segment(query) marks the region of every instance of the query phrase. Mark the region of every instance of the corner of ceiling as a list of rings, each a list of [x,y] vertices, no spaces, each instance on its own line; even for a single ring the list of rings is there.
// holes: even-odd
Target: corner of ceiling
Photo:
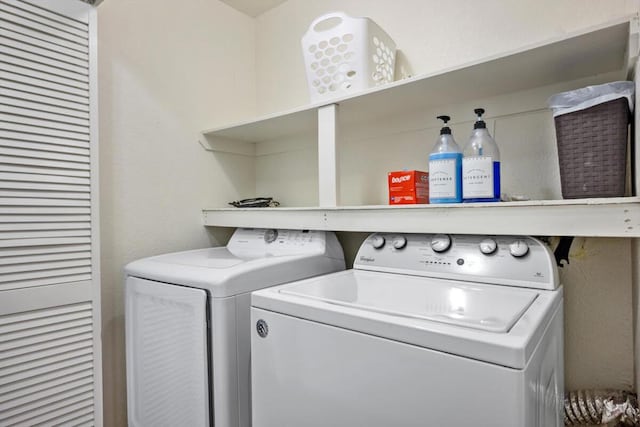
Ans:
[[[248,15],[249,16],[255,18],[273,8],[288,0],[220,0],[237,10]]]

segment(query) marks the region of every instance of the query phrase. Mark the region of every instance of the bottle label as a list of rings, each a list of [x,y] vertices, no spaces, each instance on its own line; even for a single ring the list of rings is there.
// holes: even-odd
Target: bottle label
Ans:
[[[494,185],[493,162],[492,157],[482,156],[476,157],[464,157],[462,163],[463,187],[463,199],[480,198],[490,198],[494,197]]]
[[[448,158],[429,161],[429,194],[431,199],[440,198],[454,198],[457,196],[456,191],[456,158]]]

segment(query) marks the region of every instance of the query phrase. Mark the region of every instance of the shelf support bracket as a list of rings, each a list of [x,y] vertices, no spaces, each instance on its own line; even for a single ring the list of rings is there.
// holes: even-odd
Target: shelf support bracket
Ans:
[[[219,152],[235,154],[246,156],[255,157],[256,155],[256,144],[251,142],[237,141],[219,137],[202,134],[198,141],[198,142],[203,149],[210,152]]]
[[[338,203],[338,187],[336,146],[337,144],[337,104],[332,104],[318,108],[318,163],[319,207],[335,207]]]

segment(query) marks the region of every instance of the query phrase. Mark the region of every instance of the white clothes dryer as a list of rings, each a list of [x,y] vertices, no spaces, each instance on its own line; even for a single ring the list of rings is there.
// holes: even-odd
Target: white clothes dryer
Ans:
[[[251,424],[250,393],[250,292],[262,288],[345,269],[342,249],[333,233],[316,231],[237,229],[226,246],[161,255],[132,262],[126,266],[125,292],[126,296],[125,318],[128,408],[129,427],[193,426],[247,427]]]
[[[254,427],[386,427],[390,426],[479,427],[563,427],[563,298],[554,257],[543,243],[531,237],[405,234],[375,234],[368,237],[358,251],[353,269],[258,291],[252,294],[252,394]]]

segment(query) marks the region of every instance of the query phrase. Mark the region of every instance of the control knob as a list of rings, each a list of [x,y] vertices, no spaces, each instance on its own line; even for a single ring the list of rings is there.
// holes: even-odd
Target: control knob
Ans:
[[[402,249],[407,246],[407,241],[406,237],[402,236],[397,236],[399,237],[394,238],[392,244],[394,248],[398,250]]]
[[[440,253],[444,252],[450,248],[451,244],[451,239],[449,235],[443,234],[437,234],[432,237],[431,243],[431,247],[435,252]]]
[[[518,258],[521,257],[526,256],[529,251],[529,247],[527,243],[523,240],[521,239],[517,239],[509,245],[509,250],[511,255]]]
[[[488,255],[492,254],[496,251],[497,247],[497,242],[492,238],[485,238],[480,242],[479,247],[480,250],[482,254]]]
[[[372,246],[376,249],[380,249],[385,246],[386,241],[384,237],[380,235],[374,235],[371,240],[371,242]]]
[[[267,229],[264,234],[264,241],[268,244],[273,243],[278,237],[278,231],[274,229]]]

